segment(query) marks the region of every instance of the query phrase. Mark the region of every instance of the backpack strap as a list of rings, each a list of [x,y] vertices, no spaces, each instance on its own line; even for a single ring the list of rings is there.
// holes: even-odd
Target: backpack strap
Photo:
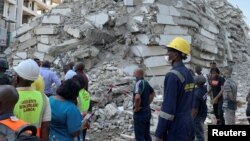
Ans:
[[[181,73],[179,71],[175,70],[171,69],[173,70],[168,71],[176,75],[181,82],[182,83],[184,83],[185,79]]]
[[[27,123],[23,121],[18,119],[15,121],[12,120],[8,118],[9,119],[1,120],[0,123],[6,126],[15,132],[20,128],[26,125],[27,125]]]
[[[33,125],[25,125],[21,127],[16,131],[16,135],[18,139],[20,137],[22,133],[24,133],[28,131],[31,131],[31,136],[36,136],[37,130],[37,128]]]

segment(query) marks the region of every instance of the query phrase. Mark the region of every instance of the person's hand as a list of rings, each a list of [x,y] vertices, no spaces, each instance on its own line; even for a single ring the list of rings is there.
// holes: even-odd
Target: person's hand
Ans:
[[[217,104],[218,102],[218,98],[214,98],[212,101],[212,104]]]
[[[156,137],[155,141],[162,141],[164,140]]]

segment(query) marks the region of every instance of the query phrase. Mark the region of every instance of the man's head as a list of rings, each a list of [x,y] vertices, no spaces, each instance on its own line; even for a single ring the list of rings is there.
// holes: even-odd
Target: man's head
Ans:
[[[40,59],[36,58],[32,59],[39,65],[37,66],[41,66],[41,62]]]
[[[45,61],[42,63],[42,67],[46,68],[50,68],[51,66],[49,61]]]
[[[0,58],[0,72],[4,73],[9,67],[7,60],[5,59]]]
[[[217,79],[219,76],[220,72],[218,68],[211,68],[210,72],[212,79]]]
[[[195,66],[195,72],[199,75],[203,74],[202,73],[202,69],[201,66],[197,65],[199,66]]]
[[[227,66],[221,69],[222,74],[224,77],[224,78],[228,79],[226,78],[231,78],[231,76],[233,72],[233,68],[231,66]]]
[[[83,71],[85,69],[85,65],[81,62],[80,62],[76,64],[75,67],[75,71]]]
[[[138,79],[145,77],[144,76],[144,71],[140,68],[139,68],[135,70],[133,76],[137,78]]]
[[[190,44],[184,39],[180,37],[177,37],[171,41],[167,46],[166,44],[168,51],[167,55],[169,56],[168,59],[170,61],[172,61],[172,65],[174,62],[179,62],[183,60],[187,59],[187,55],[189,55],[191,50]]]
[[[69,68],[72,70],[75,64],[74,62],[69,62],[71,63],[68,63]]]
[[[212,61],[211,63],[210,61],[210,68],[212,69],[213,68],[217,68],[217,66],[216,62]]]
[[[29,87],[33,81],[34,81],[38,78],[39,74],[40,70],[39,72],[39,67],[35,61],[31,59],[26,59],[28,60],[25,60],[18,64],[17,66],[13,67],[14,71],[15,71],[17,76],[16,80],[16,84],[19,85],[21,84],[23,87]]]
[[[206,82],[206,78],[204,76],[200,75],[196,76],[194,76],[194,80],[196,85],[201,86],[203,86]]]
[[[9,85],[1,85],[0,88],[0,115],[5,114],[3,113],[13,112],[15,105],[17,102],[19,97],[18,94],[17,90],[13,86]]]

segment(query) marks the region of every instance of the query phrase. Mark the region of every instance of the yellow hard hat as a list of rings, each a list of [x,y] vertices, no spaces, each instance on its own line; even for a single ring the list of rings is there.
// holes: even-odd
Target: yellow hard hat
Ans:
[[[173,39],[170,43],[171,44],[165,45],[169,48],[171,48],[179,51],[187,55],[189,55],[191,50],[190,44],[184,39],[180,37],[177,37]]]

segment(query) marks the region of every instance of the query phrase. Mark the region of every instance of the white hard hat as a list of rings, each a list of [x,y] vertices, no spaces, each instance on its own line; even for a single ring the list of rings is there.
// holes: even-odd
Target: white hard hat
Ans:
[[[21,77],[26,80],[30,80],[33,81],[37,79],[39,75],[39,67],[35,61],[31,59],[26,59],[28,60],[25,60],[18,64],[17,66],[13,67],[14,71]]]

